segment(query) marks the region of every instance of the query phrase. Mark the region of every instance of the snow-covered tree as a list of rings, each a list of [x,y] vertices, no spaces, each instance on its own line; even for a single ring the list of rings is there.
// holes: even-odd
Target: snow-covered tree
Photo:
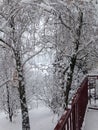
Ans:
[[[68,105],[69,97],[69,92],[70,92],[73,81],[73,79],[75,79],[77,75],[75,74],[77,73],[80,75],[79,73],[81,72],[85,74],[87,70],[87,69],[91,69],[91,67],[88,63],[91,59],[92,58],[90,54],[91,47],[95,44],[94,37],[94,33],[95,19],[94,14],[95,9],[92,2],[90,1],[83,1],[79,0],[79,1],[74,0],[70,1],[66,0],[52,0],[48,1],[44,1],[40,6],[45,10],[54,16],[55,20],[54,24],[55,28],[55,49],[56,53],[54,65],[55,69],[55,76],[54,74],[55,80],[56,94],[54,94],[56,99],[52,99],[55,100],[52,102],[55,102],[57,98],[59,98],[57,102],[58,105],[59,103],[61,107],[62,103],[63,105],[64,110]]]
[[[1,62],[0,64],[1,68],[0,68],[2,73],[1,72],[0,74],[2,74],[1,82],[1,85],[5,80],[5,84],[4,82],[3,87],[2,86],[0,90],[1,96],[1,101],[0,99],[1,105],[1,109],[3,109],[8,115],[10,121],[12,122],[12,118],[15,114],[16,115],[17,108],[19,108],[19,100],[17,86],[16,89],[13,85],[12,77],[13,71],[13,67],[14,69],[13,64],[13,58],[11,58],[11,56],[8,50],[6,48],[4,51],[3,49],[3,53],[1,50],[2,55],[1,58]],[[2,92],[3,90],[3,94]]]
[[[38,54],[43,50],[44,46],[37,40],[37,42],[34,42],[34,38],[32,37],[36,34],[33,35],[33,30],[32,30],[34,23],[33,25],[34,19],[32,22],[32,18],[34,18],[36,21],[37,24],[38,17],[36,17],[36,11],[38,14],[37,9],[38,9],[36,5],[32,6],[29,4],[21,3],[23,2],[19,1],[10,0],[8,1],[4,1],[4,2],[0,7],[0,21],[1,27],[0,46],[3,48],[7,48],[9,51],[13,56],[13,61],[15,68],[15,80],[14,85],[18,88],[20,103],[22,118],[22,129],[25,130],[30,130],[29,116],[27,102],[26,98],[26,94],[25,73],[25,66],[29,60]],[[37,37],[38,39],[38,36]]]
[[[57,67],[58,69],[57,73],[60,75],[59,79],[60,87],[62,84],[62,88],[61,90],[63,94],[62,94],[64,98],[64,104],[66,104],[62,107],[66,108],[68,104],[69,97],[69,93],[71,89],[72,82],[75,75],[75,72],[79,66],[76,66],[78,61],[79,64],[82,61],[80,60],[85,61],[87,55],[89,55],[88,52],[88,48],[91,47],[92,43],[94,43],[93,36],[94,30],[93,28],[95,23],[94,22],[94,8],[90,2],[82,1],[73,1],[69,3],[59,1],[61,2],[58,12],[58,19],[61,24],[62,27],[61,38],[58,44],[59,51],[58,56],[59,57],[56,62],[59,67]],[[82,66],[82,70],[84,66],[87,64],[85,64],[83,65]],[[86,70],[83,70],[85,74]]]

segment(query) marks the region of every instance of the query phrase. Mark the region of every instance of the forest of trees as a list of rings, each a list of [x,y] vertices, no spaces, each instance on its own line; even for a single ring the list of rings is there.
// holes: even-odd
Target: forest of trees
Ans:
[[[73,92],[79,85],[83,77],[97,67],[98,63],[98,43],[97,35],[98,29],[97,16],[95,4],[97,4],[97,1],[91,0],[42,0],[33,0],[29,1],[23,0],[2,0],[0,4],[0,109],[5,111],[8,115],[11,122],[13,121],[13,117],[19,109],[21,109],[22,125],[22,130],[30,130],[30,126],[29,111],[30,102],[35,99],[43,101],[54,113],[58,113],[62,110],[64,111],[68,106],[68,104],[71,99]]]

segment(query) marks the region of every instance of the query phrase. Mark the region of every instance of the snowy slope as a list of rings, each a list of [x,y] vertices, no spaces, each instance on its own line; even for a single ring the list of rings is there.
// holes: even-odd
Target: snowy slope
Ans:
[[[49,110],[50,109],[44,106],[41,106],[41,107],[33,109],[34,110],[31,110],[29,114],[30,114],[30,118],[31,130],[53,130],[53,129],[55,126],[57,122],[57,116],[53,116],[55,115]],[[21,117],[20,113],[16,118],[15,117],[12,123],[10,123],[8,119],[7,119],[5,114],[4,113],[0,113],[0,130],[19,130],[23,129],[21,127]]]

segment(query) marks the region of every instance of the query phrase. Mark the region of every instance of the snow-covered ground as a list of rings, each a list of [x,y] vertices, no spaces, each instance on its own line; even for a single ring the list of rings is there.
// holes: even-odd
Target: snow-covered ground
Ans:
[[[30,110],[30,118],[31,130],[53,130],[53,129],[55,126],[57,122],[57,116],[52,113],[49,108],[45,107],[46,106],[43,106]],[[9,121],[6,117],[6,115],[2,112],[0,112],[0,130],[22,130],[21,123],[21,116],[19,113],[18,116],[14,118],[13,122],[11,124]]]
[[[85,120],[83,125],[83,129],[81,130],[98,130],[98,110],[94,110],[91,109],[87,110],[85,117]]]

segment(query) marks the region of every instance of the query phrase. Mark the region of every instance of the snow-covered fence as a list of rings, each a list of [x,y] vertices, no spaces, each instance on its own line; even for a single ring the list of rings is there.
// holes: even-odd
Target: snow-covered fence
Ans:
[[[88,78],[86,77],[81,84],[74,97],[73,98],[71,106],[71,108],[66,110],[60,119],[58,123],[54,129],[55,130],[81,130],[82,125],[84,118],[85,113],[88,102]]]

